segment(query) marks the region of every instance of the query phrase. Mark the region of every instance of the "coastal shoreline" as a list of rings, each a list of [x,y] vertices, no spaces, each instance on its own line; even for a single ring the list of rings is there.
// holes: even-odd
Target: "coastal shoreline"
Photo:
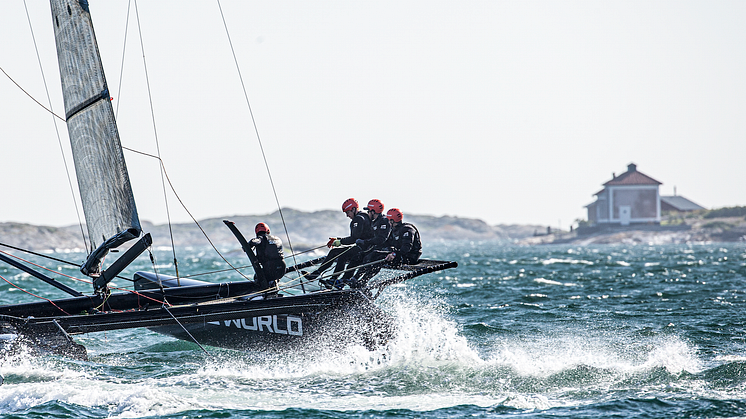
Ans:
[[[746,216],[708,217],[708,212],[686,214],[668,214],[659,225],[636,225],[598,230],[584,226],[566,231],[554,229],[539,225],[510,225],[504,224],[491,226],[482,220],[449,216],[408,215],[407,221],[414,223],[420,231],[423,243],[441,241],[496,241],[516,245],[576,244],[580,245],[603,244],[661,244],[735,242],[746,241]],[[234,222],[243,232],[250,232],[257,222],[266,222],[277,231],[282,231],[282,219],[277,211],[267,215],[237,215],[201,220],[198,227],[194,224],[155,224],[143,222],[143,230],[152,233],[154,240],[153,246],[206,246],[212,243],[221,246],[236,246],[235,239],[221,220],[228,219]],[[85,229],[78,225],[59,227],[41,226],[19,223],[6,222],[0,224],[0,243],[33,251],[86,250],[82,235]],[[329,237],[341,237],[348,234],[348,220],[339,212],[330,210],[311,212],[283,209],[284,218],[294,248],[301,251],[319,246],[327,241]],[[210,238],[209,243],[204,234]]]

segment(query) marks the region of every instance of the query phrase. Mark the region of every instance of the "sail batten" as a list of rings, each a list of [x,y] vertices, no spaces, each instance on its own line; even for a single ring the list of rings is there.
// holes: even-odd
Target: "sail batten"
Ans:
[[[87,2],[82,0],[50,0],[68,129],[74,160],[79,189],[92,248],[90,257],[82,269],[86,275],[95,275],[101,271],[101,262],[108,250],[139,236],[141,228],[112,106],[89,11]]]

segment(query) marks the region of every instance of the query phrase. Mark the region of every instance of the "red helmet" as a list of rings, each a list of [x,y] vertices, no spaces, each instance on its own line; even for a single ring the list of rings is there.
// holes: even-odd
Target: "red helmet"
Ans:
[[[258,223],[255,227],[255,234],[257,234],[257,235],[261,232],[263,232],[267,234],[270,234],[270,230],[267,224],[263,223]]]
[[[380,200],[376,199],[373,199],[368,202],[367,207],[369,211],[374,212],[380,214],[382,213],[384,209],[384,205]]]
[[[389,220],[393,220],[395,222],[401,222],[403,218],[403,213],[397,208],[391,208],[387,213],[387,217]]]
[[[350,199],[345,200],[342,206],[342,210],[343,212],[347,212],[353,209],[358,209],[359,207],[358,201],[353,198],[348,198]]]

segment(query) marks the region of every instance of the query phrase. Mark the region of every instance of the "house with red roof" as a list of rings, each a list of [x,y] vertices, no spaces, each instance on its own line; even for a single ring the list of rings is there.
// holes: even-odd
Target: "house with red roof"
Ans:
[[[626,172],[618,176],[614,175],[612,179],[603,184],[604,188],[596,194],[596,201],[586,206],[588,213],[588,221],[593,225],[605,225],[609,226],[616,225],[627,226],[631,224],[661,224],[661,201],[659,193],[659,187],[662,183],[637,170],[637,166],[632,162],[628,167]]]

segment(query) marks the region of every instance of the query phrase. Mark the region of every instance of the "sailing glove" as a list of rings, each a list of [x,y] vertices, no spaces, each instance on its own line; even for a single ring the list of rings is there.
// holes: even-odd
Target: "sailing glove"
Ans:
[[[336,247],[341,246],[341,241],[338,239],[336,239],[332,244],[333,247]]]
[[[357,239],[355,242],[356,245],[362,247],[365,243],[366,242],[362,239]]]

